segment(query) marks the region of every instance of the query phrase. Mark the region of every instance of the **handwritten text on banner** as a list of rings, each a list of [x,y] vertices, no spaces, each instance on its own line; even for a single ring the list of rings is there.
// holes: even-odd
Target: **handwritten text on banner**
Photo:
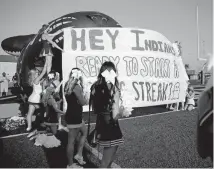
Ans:
[[[115,65],[117,69],[124,102],[128,107],[141,107],[158,105],[179,102],[184,100],[187,86],[186,82],[188,79],[181,57],[176,55],[176,53],[172,43],[160,33],[154,31],[142,29],[120,28],[77,28],[73,29],[69,28],[64,30],[64,52],[62,57],[63,79],[66,81],[72,68],[77,67],[81,69],[88,85],[91,85],[97,78],[101,65],[106,61],[112,61]]]

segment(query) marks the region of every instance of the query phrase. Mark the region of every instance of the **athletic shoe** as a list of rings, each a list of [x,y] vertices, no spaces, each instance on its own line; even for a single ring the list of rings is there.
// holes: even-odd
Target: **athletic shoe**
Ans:
[[[80,165],[85,165],[87,163],[83,160],[83,156],[75,155],[74,158]]]
[[[84,168],[75,163],[71,164],[73,165],[67,165],[67,168]]]

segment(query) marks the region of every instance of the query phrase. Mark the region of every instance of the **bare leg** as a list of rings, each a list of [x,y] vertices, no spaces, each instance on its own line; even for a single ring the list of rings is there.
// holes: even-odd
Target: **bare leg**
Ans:
[[[112,156],[111,161],[108,167],[109,168],[111,168],[111,166],[115,158],[116,153],[118,148],[118,146],[115,146],[116,149],[113,155]]]
[[[62,117],[59,113],[58,115],[58,130],[62,130],[62,129],[66,131],[67,132],[68,132],[68,128],[63,125],[62,122]]]
[[[50,127],[51,131],[54,135],[57,133],[57,125],[51,125]]]
[[[52,65],[52,56],[46,56],[46,60],[47,64],[46,67],[47,65],[47,74],[51,71]]]
[[[175,109],[173,110],[178,111],[179,106],[179,102],[177,103],[175,103]]]
[[[74,129],[69,129],[68,135],[68,139],[67,152],[68,165],[71,166],[73,163],[74,150],[74,146],[75,140],[78,134],[80,129],[78,128],[72,128]]]
[[[61,119],[62,121],[61,116],[60,114],[57,114],[58,118],[58,124],[59,122],[58,128],[59,130],[63,128],[62,123]]]
[[[83,155],[82,155],[84,144],[86,140],[87,134],[87,130],[84,122],[83,121],[83,125],[80,129],[80,133],[81,135],[78,142],[77,153],[74,158],[77,160],[80,165],[84,165],[86,163],[83,159]]]
[[[188,106],[188,104],[185,104],[184,110],[187,110]]]
[[[27,131],[30,131],[32,127],[32,115],[33,115],[35,110],[35,106],[31,104],[30,103],[28,110],[27,118],[27,122],[28,128],[27,126]]]
[[[171,110],[175,109],[173,107],[173,102],[170,106],[170,110]]]
[[[118,146],[113,146],[115,147],[104,147],[103,153],[103,157],[102,159],[100,168],[105,168],[109,167],[112,162],[112,155],[113,157],[116,153]]]
[[[77,155],[82,156],[82,153],[85,141],[86,141],[87,133],[87,131],[85,123],[83,121],[83,125],[80,129],[81,134],[78,146],[77,151]]]
[[[182,102],[182,108],[180,109],[184,110],[184,102]]]

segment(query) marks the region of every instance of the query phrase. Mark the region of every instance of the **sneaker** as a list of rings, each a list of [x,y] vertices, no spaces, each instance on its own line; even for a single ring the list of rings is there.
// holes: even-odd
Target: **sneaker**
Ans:
[[[27,138],[29,138],[37,134],[37,130],[35,130],[33,131],[27,135]]]
[[[67,168],[84,168],[75,163],[71,164],[73,165],[67,165]]]
[[[83,160],[83,156],[75,155],[74,158],[80,165],[85,165],[87,163]]]
[[[29,138],[31,139],[28,140],[35,140],[38,136],[39,135],[35,135]]]
[[[29,132],[30,132],[32,128],[31,127],[27,127],[26,131]]]

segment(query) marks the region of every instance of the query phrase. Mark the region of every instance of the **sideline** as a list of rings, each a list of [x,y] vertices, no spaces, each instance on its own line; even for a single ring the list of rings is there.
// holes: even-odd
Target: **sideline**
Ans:
[[[93,148],[86,142],[84,146],[85,149],[87,154],[86,155],[89,161],[95,165],[98,166],[100,166],[103,155],[101,152],[100,152],[95,148]],[[178,111],[170,111],[166,112],[158,113],[146,115],[131,117],[130,117],[119,119],[119,121],[122,120],[136,119],[137,118],[147,117],[159,115],[167,114],[175,112],[180,112]],[[20,134],[17,134],[8,136],[0,137],[0,139],[12,138],[14,137],[23,136],[28,134],[30,133],[24,133]],[[121,166],[113,162],[111,166],[111,168],[121,168]],[[94,123],[89,124],[92,126],[96,124]],[[87,123],[86,125],[88,125]]]
[[[169,112],[158,113],[146,115],[131,117],[130,117],[119,119],[119,121],[128,120],[138,118],[147,117],[159,115],[167,114],[175,112],[180,112],[178,111],[167,111]],[[17,134],[13,135],[0,137],[0,139],[3,139],[16,137],[26,135],[30,133],[20,133],[22,134]],[[91,125],[95,125],[95,123],[91,123]],[[87,123],[86,125],[88,125]]]
[[[16,137],[26,135],[30,133],[20,133],[22,134],[18,134],[6,136],[0,137],[0,139],[3,139]]]
[[[170,111],[159,113],[157,113],[145,115],[140,116],[130,117],[120,119],[118,119],[122,121],[123,120],[135,119],[136,118],[146,117],[158,115],[161,115],[170,113],[182,111],[180,110],[178,111]]]

